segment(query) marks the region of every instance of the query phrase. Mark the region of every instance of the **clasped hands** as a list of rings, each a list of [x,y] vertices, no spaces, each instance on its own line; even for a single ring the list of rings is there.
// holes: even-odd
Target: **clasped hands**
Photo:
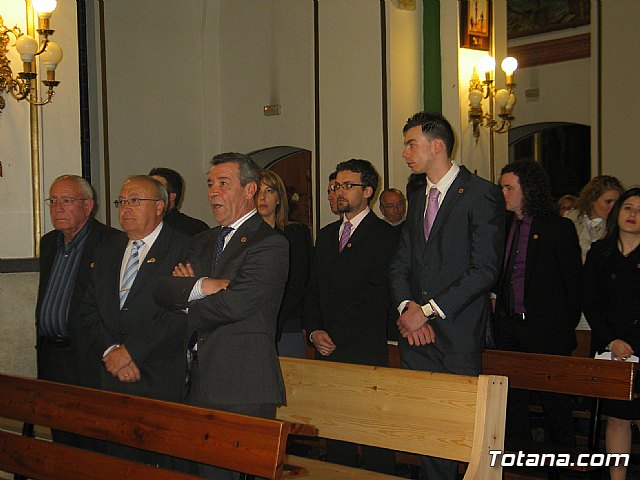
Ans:
[[[409,301],[406,305],[405,309],[396,322],[399,329],[400,334],[407,339],[408,343],[413,346],[419,346],[429,344],[435,342],[435,333],[432,327],[426,319],[423,313],[420,305],[413,301]]]
[[[108,371],[115,377],[122,382],[135,382],[140,381],[140,371],[124,345],[120,345],[120,346],[113,348],[108,354],[104,356],[103,361]]]
[[[621,339],[615,339],[609,344],[609,348],[611,352],[613,360],[618,360],[625,361],[634,354],[634,350],[628,343]]]
[[[208,277],[204,277],[201,286],[202,293],[208,296],[216,293],[226,288],[231,281],[224,279],[217,279]],[[190,263],[183,264],[178,262],[172,273],[172,277],[195,277],[194,271]]]

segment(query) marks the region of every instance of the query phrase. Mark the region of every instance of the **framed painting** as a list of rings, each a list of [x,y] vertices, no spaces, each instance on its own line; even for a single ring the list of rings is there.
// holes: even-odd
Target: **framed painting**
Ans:
[[[488,51],[490,48],[492,28],[492,4],[491,0],[460,0],[460,47]]]
[[[507,22],[508,38],[515,38],[586,25],[590,23],[590,0],[507,0]]]

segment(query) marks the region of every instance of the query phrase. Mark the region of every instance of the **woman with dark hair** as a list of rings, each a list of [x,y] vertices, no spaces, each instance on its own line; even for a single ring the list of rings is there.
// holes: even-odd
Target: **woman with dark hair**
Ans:
[[[278,354],[284,356],[306,358],[306,345],[301,324],[303,312],[303,303],[310,272],[312,245],[309,228],[303,224],[289,221],[288,216],[289,210],[285,185],[280,177],[274,171],[264,169],[259,172],[260,183],[255,198],[256,207],[265,222],[283,234],[289,240],[289,274],[278,317],[277,332],[276,338]]]
[[[592,243],[603,238],[606,232],[606,221],[611,209],[623,190],[619,180],[613,176],[601,175],[593,178],[583,187],[576,202],[575,209],[567,211],[564,215],[574,222],[580,242],[583,264]]]
[[[632,354],[640,354],[640,188],[636,187],[625,191],[614,205],[607,221],[607,230],[605,238],[595,243],[588,252],[584,269],[583,310],[592,329],[592,349],[598,352],[610,351],[613,361],[627,361]],[[606,453],[630,453],[632,437],[631,432],[631,423],[640,419],[640,400],[630,401],[604,401],[603,412],[608,416],[606,434]],[[610,480],[626,479],[626,466],[610,467]]]

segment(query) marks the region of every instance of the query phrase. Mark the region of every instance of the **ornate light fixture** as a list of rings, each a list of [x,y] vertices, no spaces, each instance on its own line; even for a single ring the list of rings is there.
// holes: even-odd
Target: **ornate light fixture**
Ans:
[[[54,89],[60,82],[55,80],[55,69],[63,57],[62,49],[55,43],[48,39],[55,31],[50,29],[49,20],[57,5],[57,0],[32,0],[34,10],[38,11],[39,25],[37,31],[40,37],[40,44],[32,37],[23,33],[16,24],[12,29],[5,26],[2,18],[0,15],[0,110],[4,108],[5,101],[1,94],[8,92],[18,101],[25,100],[33,105],[44,105],[50,102],[54,94]],[[47,88],[45,100],[38,99],[36,95],[36,81],[38,75],[35,71],[34,61],[36,56],[40,56],[48,77],[42,81]],[[15,37],[15,46],[23,63],[23,71],[14,76],[7,56],[10,39],[9,33]]]
[[[481,82],[475,66],[470,82],[468,99],[470,103],[469,114],[469,122],[473,124],[473,135],[477,144],[480,133],[479,127],[483,126],[497,133],[504,133],[510,130],[512,118],[512,111],[516,101],[514,90],[513,74],[517,67],[517,60],[512,57],[507,57],[502,61],[501,66],[506,75],[506,88],[498,89],[494,86],[491,75],[495,68],[495,59],[487,54],[479,63],[478,68],[484,72],[485,79]],[[484,114],[481,103],[483,99],[489,99],[489,113]],[[494,115],[494,101],[498,109],[497,120]]]

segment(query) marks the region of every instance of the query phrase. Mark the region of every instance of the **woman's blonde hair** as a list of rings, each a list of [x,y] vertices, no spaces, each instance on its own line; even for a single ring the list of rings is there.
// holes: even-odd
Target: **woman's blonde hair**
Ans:
[[[256,193],[256,198],[259,193],[260,188],[260,184],[264,183],[268,187],[278,193],[278,204],[276,205],[275,216],[275,225],[280,230],[284,230],[285,226],[289,224],[289,210],[288,199],[285,185],[281,177],[271,170],[265,169],[259,170],[259,181],[258,190]]]

